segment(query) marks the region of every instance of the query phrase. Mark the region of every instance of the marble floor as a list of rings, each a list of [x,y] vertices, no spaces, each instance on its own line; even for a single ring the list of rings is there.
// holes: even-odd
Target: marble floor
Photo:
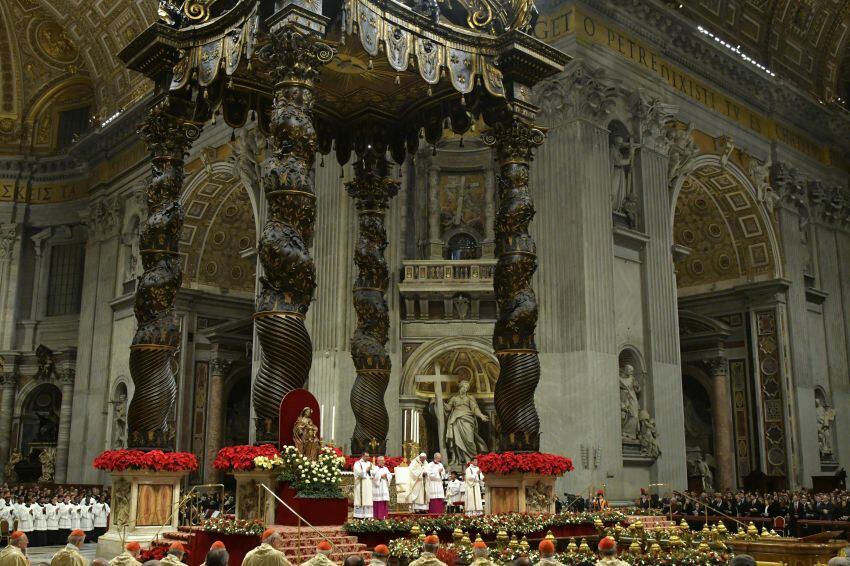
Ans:
[[[53,555],[65,545],[60,546],[49,546],[31,547],[27,549],[27,556],[33,566],[43,563],[49,564]],[[97,543],[85,543],[80,552],[84,558],[90,561],[96,557]]]

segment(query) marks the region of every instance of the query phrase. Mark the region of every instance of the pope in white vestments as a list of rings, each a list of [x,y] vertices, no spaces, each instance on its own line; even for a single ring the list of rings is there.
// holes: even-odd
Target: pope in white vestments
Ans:
[[[353,465],[354,481],[354,518],[373,518],[373,491],[371,470],[372,468],[368,453],[364,453],[361,458]]]
[[[434,453],[434,459],[428,466],[428,482],[429,514],[445,514],[445,492],[443,482],[446,476],[445,468],[441,462],[441,453]]]
[[[428,466],[425,453],[421,453],[417,458],[412,461],[409,467],[409,488],[407,502],[412,504],[414,512],[428,511],[428,491],[427,487],[428,473]]]
[[[376,463],[372,468],[372,473],[373,515],[375,519],[386,519],[388,516],[388,507],[390,496],[389,488],[393,475],[385,465],[385,458],[382,456],[378,456]]]
[[[465,514],[470,515],[479,515],[483,514],[483,499],[481,493],[481,488],[483,485],[484,477],[477,465],[477,459],[473,458],[470,464],[465,471],[465,488],[464,506]]]

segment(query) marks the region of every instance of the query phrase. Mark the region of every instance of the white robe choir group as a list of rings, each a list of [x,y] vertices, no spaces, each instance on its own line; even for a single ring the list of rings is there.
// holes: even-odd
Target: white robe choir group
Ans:
[[[61,544],[71,530],[78,529],[85,531],[88,539],[94,540],[106,531],[110,511],[109,504],[100,502],[95,498],[82,498],[77,504],[67,499],[61,502],[53,501],[41,504],[36,502],[30,503],[7,501],[0,497],[0,520],[6,520],[11,530],[20,530],[28,535],[31,546],[39,546]]]

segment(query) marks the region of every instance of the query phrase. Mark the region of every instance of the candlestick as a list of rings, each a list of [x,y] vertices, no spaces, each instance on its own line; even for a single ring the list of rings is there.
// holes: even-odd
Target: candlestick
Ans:
[[[335,437],[335,405],[333,405],[332,408],[331,434],[331,438],[334,439]]]
[[[324,405],[323,403],[320,407],[320,413],[319,417],[320,421],[320,438],[323,439],[325,438],[324,434],[325,418],[325,412]]]

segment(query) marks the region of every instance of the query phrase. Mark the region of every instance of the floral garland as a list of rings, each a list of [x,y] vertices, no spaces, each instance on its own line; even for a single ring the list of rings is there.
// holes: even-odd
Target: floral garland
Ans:
[[[551,528],[572,525],[592,525],[598,520],[609,523],[625,521],[626,516],[616,511],[604,511],[595,513],[580,513],[568,512],[557,514],[542,514],[512,513],[476,516],[468,516],[456,514],[433,517],[419,517],[407,519],[357,519],[347,522],[342,528],[350,535],[385,532],[394,533],[408,533],[414,524],[418,525],[421,532],[451,532],[458,528],[463,531],[484,534],[497,534],[501,529],[511,534],[522,535],[546,530]]]
[[[201,526],[205,531],[229,535],[235,534],[246,535],[261,535],[265,529],[265,525],[263,521],[259,519],[252,519],[248,520],[240,519],[235,519],[231,517],[219,517],[211,519],[202,522]]]
[[[551,476],[561,476],[574,469],[571,459],[555,454],[533,452],[527,453],[502,452],[478,455],[478,466],[484,474],[493,473],[505,475],[517,472],[537,474]]]
[[[619,554],[618,558],[634,566],[725,566],[729,564],[732,557],[731,553],[702,552],[697,549],[683,549],[674,551],[664,551],[655,555],[638,554],[626,551]],[[491,547],[489,557],[492,563],[508,566],[521,556],[527,556],[533,564],[539,561],[539,553],[532,549],[524,551],[520,548],[507,547],[502,549]],[[388,546],[392,557],[409,561],[419,558],[422,550],[422,542],[411,538],[392,539]],[[443,562],[449,563],[443,556],[462,564],[470,564],[473,560],[472,549],[469,544],[450,543],[440,546],[437,555]],[[599,557],[594,553],[583,549],[554,555],[555,560],[567,566],[576,566],[589,563],[594,565]]]
[[[93,460],[93,466],[97,469],[113,472],[118,472],[128,470],[142,470],[175,472],[180,471],[194,471],[198,469],[198,463],[195,455],[188,452],[164,452],[160,450],[143,451],[139,450],[108,450],[103,452]]]
[[[248,445],[240,445],[224,447],[218,453],[213,463],[214,469],[226,471],[251,471],[255,469],[255,459],[259,457],[273,458],[278,455],[278,451],[271,443],[258,446]]]

